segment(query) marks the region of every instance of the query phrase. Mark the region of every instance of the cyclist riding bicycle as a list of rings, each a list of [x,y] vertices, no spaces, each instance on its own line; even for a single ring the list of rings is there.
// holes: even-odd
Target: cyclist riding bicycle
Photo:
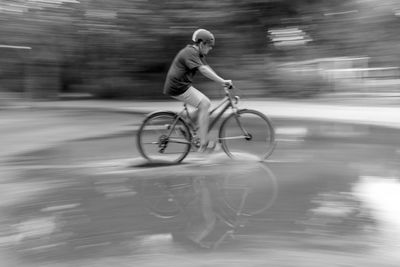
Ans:
[[[206,62],[205,57],[213,47],[215,44],[215,39],[213,34],[207,30],[203,29],[198,29],[193,33],[192,40],[194,43],[185,47],[178,52],[173,61],[168,72],[165,83],[163,92],[166,94],[195,108],[198,114],[198,118],[200,145],[199,152],[205,152],[209,143],[208,135],[209,115],[209,109],[211,105],[210,99],[192,85],[193,79],[197,72],[198,71],[206,77],[224,86],[232,86],[232,81],[221,78]]]

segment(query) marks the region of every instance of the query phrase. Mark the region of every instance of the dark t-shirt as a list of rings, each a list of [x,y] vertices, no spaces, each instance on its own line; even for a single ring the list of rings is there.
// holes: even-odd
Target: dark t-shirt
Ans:
[[[164,94],[175,96],[184,93],[191,85],[193,81],[193,78],[197,72],[198,68],[203,65],[207,65],[206,61],[204,56],[200,55],[198,49],[192,45],[188,45],[180,51],[176,56],[173,61],[168,72],[165,83],[164,88]]]

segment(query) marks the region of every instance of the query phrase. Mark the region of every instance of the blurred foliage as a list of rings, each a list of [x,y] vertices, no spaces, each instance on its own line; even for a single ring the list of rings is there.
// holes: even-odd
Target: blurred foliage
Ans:
[[[270,0],[222,0],[218,1],[166,0],[3,0],[0,4],[0,45],[31,47],[31,49],[0,48],[0,90],[22,91],[27,92],[33,97],[56,97],[59,92],[90,92],[99,97],[112,98],[116,97],[157,98],[164,97],[161,92],[166,72],[175,54],[190,41],[193,31],[198,28],[210,29],[217,38],[216,46],[208,58],[210,65],[225,78],[235,80],[243,90],[257,90],[263,96],[292,94],[311,95],[330,86],[312,76],[295,77],[279,71],[277,66],[285,62],[311,59],[320,57],[366,55],[374,58],[373,64],[389,64],[396,65],[399,58],[399,36],[397,32],[399,16],[395,16],[398,3],[394,0]],[[313,41],[304,45],[279,48],[273,45],[267,34],[269,28],[299,27],[312,37]],[[211,95],[215,94],[216,86],[201,78],[198,86],[205,86]]]

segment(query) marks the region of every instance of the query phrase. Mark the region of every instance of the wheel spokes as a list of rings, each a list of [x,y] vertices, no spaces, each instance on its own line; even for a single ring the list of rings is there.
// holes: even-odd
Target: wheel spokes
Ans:
[[[175,114],[171,113],[162,112],[150,116],[143,123],[138,134],[138,138],[139,152],[147,159],[151,161],[164,161],[174,163],[178,163],[189,153],[191,146],[190,138],[191,139],[190,131],[182,119],[177,118]]]
[[[254,156],[259,160],[265,160],[265,158],[271,154],[274,147],[274,131],[272,126],[267,117],[261,113],[253,110],[240,110],[238,113],[234,113],[227,117],[221,126],[221,130],[219,135],[219,139],[222,143],[222,147],[229,156],[233,158],[247,158],[250,156]]]
[[[242,136],[233,136],[229,137],[219,138],[219,140],[233,140],[242,139],[246,139],[247,141],[248,136],[244,136],[244,135]]]

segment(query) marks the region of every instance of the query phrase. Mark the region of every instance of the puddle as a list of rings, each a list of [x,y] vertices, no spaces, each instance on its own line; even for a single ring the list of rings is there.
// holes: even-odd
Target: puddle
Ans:
[[[309,234],[311,243],[315,242],[320,239],[325,240],[329,237],[329,245],[336,239],[343,246],[345,242],[351,242],[352,246],[359,244],[370,252],[372,257],[400,261],[400,239],[400,181],[398,177],[364,176],[360,176],[360,178],[353,186],[350,192],[324,192],[317,195],[311,200],[314,205],[308,212],[307,219],[301,222],[306,228],[305,232]]]
[[[392,257],[394,256],[400,260],[400,256],[398,252],[400,251],[400,184],[398,177],[361,176],[359,183],[354,186],[354,193],[369,209],[377,223],[377,227],[378,233],[376,247],[377,245],[377,253]]]

